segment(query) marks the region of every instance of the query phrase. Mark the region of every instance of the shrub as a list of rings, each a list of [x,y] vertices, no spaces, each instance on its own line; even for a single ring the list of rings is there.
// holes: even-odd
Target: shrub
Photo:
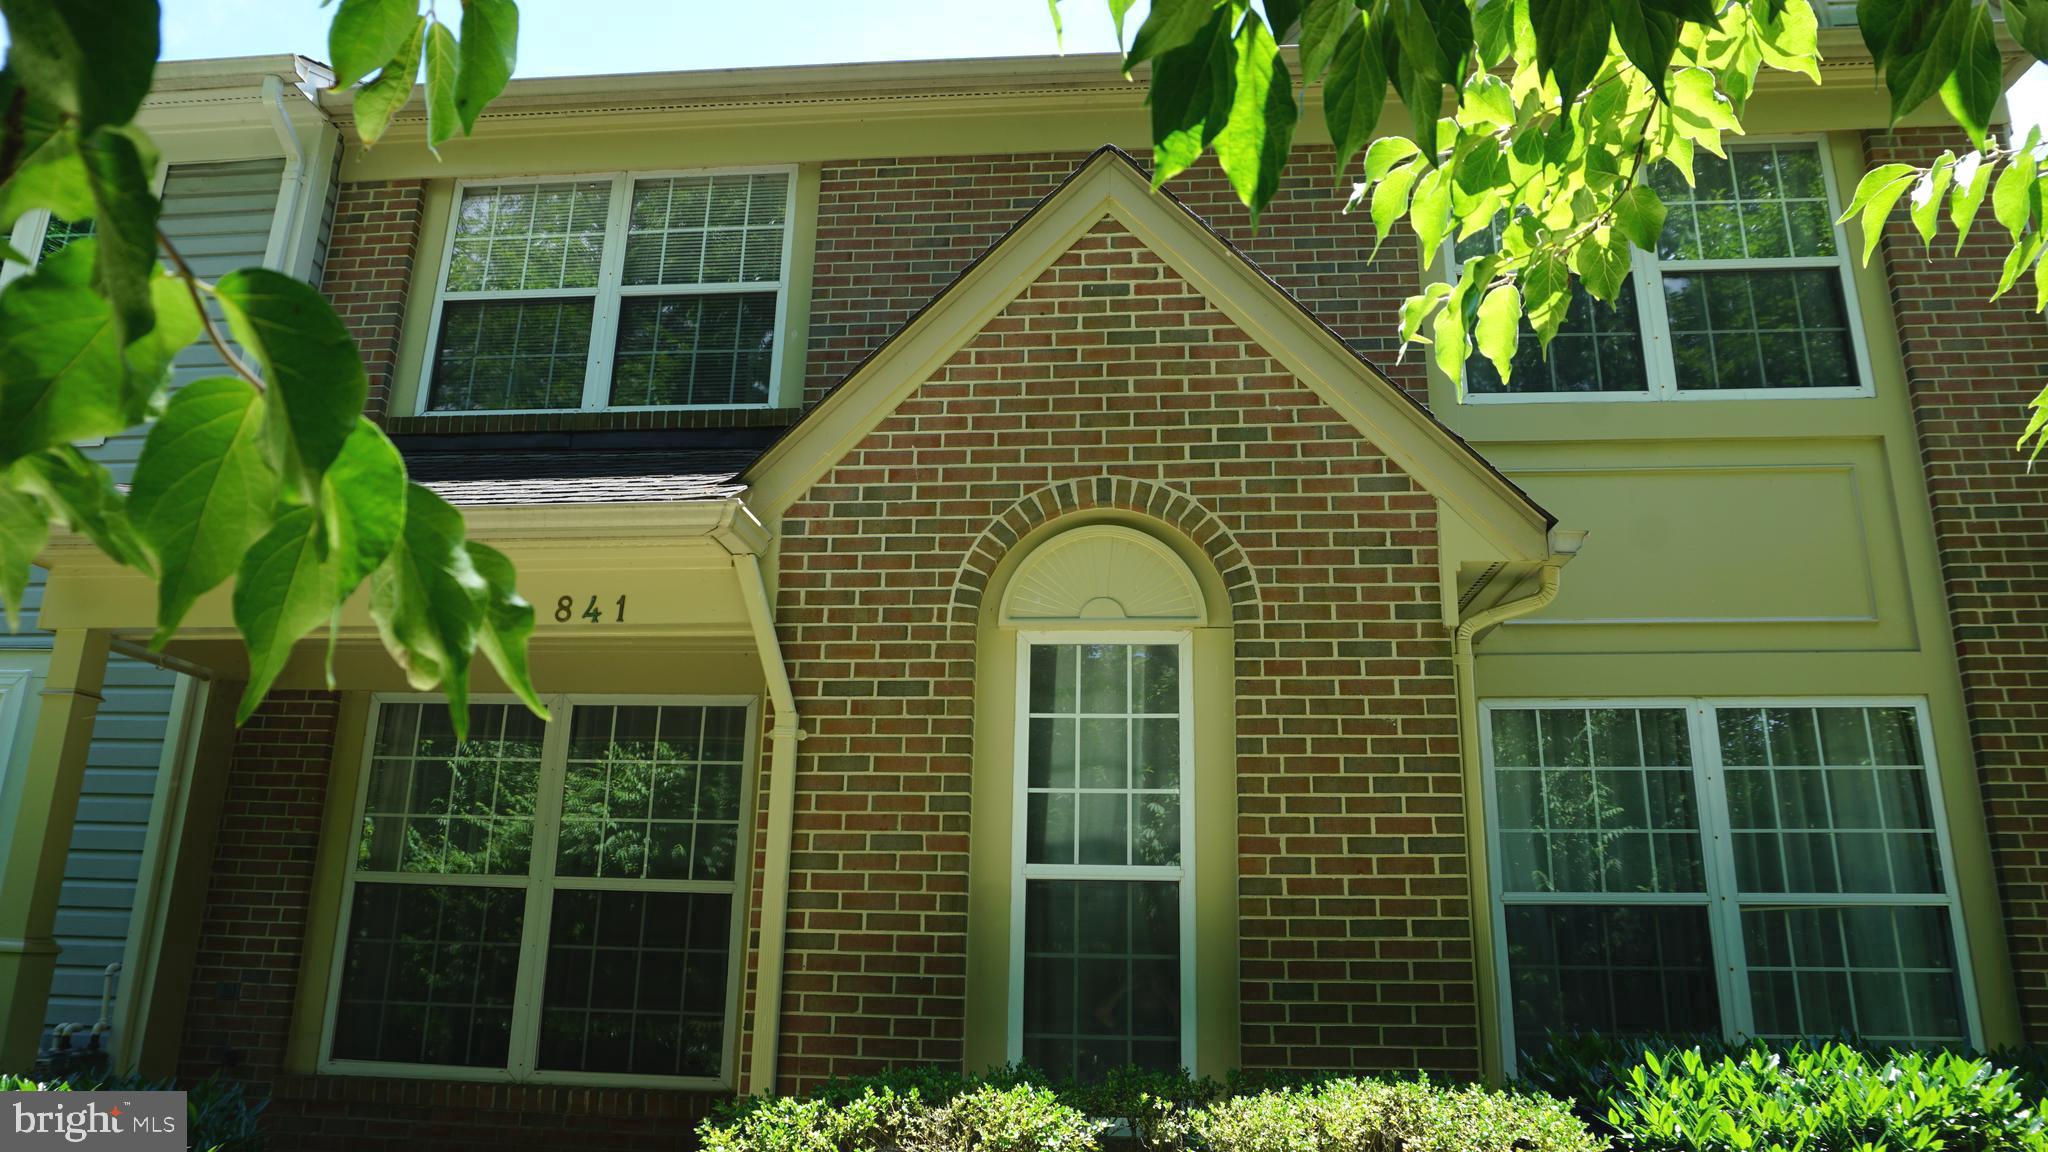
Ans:
[[[1632,1152],[1751,1152],[1758,1149],[1798,1149],[1804,1152],[1857,1152],[1867,1148],[1936,1149],[1948,1152],[2048,1152],[2048,1130],[2038,1098],[2022,1091],[2020,1077],[1985,1060],[1948,1052],[1871,1054],[1842,1043],[1813,1047],[1798,1043],[1778,1053],[1761,1046],[1739,1054],[1709,1055],[1696,1048],[1660,1055],[1650,1051],[1628,1074],[1627,1084],[1609,1094],[1609,1118],[1616,1148]]]
[[[1192,1124],[1194,1135],[1208,1152],[1600,1152],[1602,1144],[1562,1102],[1543,1095],[1493,1091],[1477,1085],[1450,1086],[1420,1080],[1331,1080],[1305,1088],[1276,1090],[1220,1102],[1197,1113]]]
[[[854,1098],[836,1102],[815,1098],[779,1097],[754,1099],[746,1112],[722,1121],[714,1118],[699,1127],[702,1152],[865,1152],[897,1145],[916,1094],[904,1096],[871,1089]]]
[[[1098,1139],[1107,1125],[1062,1102],[1052,1090],[1027,1084],[1006,1087],[987,1085],[969,1090],[936,1107],[913,1112],[905,1126],[901,1145],[904,1152],[1091,1152],[1098,1147]]]

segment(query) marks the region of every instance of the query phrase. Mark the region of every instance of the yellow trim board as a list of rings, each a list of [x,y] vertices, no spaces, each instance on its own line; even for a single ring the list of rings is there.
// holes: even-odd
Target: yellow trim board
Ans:
[[[820,402],[743,475],[752,508],[771,522],[964,346],[1078,240],[1107,217],[1145,244],[1263,350],[1314,391],[1420,485],[1459,511],[1485,541],[1513,558],[1538,561],[1548,556],[1552,517],[1348,346],[1170,195],[1155,192],[1129,156],[1111,147],[1099,150]]]

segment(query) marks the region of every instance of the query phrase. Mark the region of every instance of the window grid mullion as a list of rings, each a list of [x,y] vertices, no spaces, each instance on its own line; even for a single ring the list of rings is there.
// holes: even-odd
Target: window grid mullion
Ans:
[[[1667,400],[1677,395],[1674,344],[1672,338],[1660,264],[1655,252],[1638,248],[1632,251],[1632,273],[1637,282],[1636,296],[1639,323],[1642,338],[1647,391],[1654,400]]]
[[[632,174],[622,173],[614,176],[601,260],[595,311],[592,322],[582,407],[586,411],[602,410],[608,405],[611,382],[610,373],[620,309],[619,289],[623,276],[625,237],[629,221]]]
[[[1733,842],[1732,821],[1727,803],[1726,770],[1720,751],[1717,716],[1713,704],[1698,700],[1689,706],[1695,767],[1706,870],[1706,881],[1712,909],[1709,926],[1722,1002],[1722,1020],[1727,1035],[1751,1035],[1754,1027]]]
[[[565,790],[565,763],[572,707],[566,697],[556,696],[548,701],[551,722],[544,727],[542,758],[536,777],[537,796],[529,869],[529,887],[514,1005],[509,1068],[516,1080],[528,1080],[536,1070],[548,939],[554,891],[553,876]]]

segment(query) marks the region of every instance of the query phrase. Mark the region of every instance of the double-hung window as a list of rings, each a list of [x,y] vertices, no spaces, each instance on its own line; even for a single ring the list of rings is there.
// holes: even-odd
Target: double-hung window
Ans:
[[[736,905],[741,819],[755,726],[748,701],[569,698],[550,702],[555,721],[545,725],[516,703],[472,703],[469,739],[458,742],[441,703],[396,697],[377,701],[357,811],[324,1051],[325,1068],[494,1079],[729,1083],[740,919]]]
[[[794,179],[788,169],[687,174],[628,174],[600,177],[461,184],[450,223],[419,410],[426,413],[747,407],[773,403],[785,302]]]
[[[1923,707],[1915,702],[1694,701],[1489,703],[1482,709],[1507,1048],[1538,1046],[1548,1032],[1720,1033],[1778,1038],[1852,1033],[1877,1042],[1966,1044],[1973,1038],[1961,926]]]
[[[1631,275],[1613,303],[1597,303],[1578,285],[1547,358],[1526,322],[1507,382],[1486,358],[1475,354],[1466,364],[1466,397],[1477,402],[1585,398],[1650,400],[1777,396],[1849,396],[1869,394],[1869,374],[1853,309],[1852,272],[1846,235],[1833,223],[1835,198],[1826,152],[1816,140],[1729,144],[1726,158],[1700,153],[1690,187],[1674,167],[1659,167],[1651,182],[1669,211],[1655,251],[1637,251]],[[1474,234],[1452,247],[1458,264],[1498,243],[1498,220],[1492,230]]]
[[[1165,1070],[1193,1066],[1193,992],[1189,640],[1184,636],[1153,634],[1072,637],[1026,634],[1021,644],[1020,707],[1009,1055],[1059,1077],[1097,1080],[1125,1064]]]

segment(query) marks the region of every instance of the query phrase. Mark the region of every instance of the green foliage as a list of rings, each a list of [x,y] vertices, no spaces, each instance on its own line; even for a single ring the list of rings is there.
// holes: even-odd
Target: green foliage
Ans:
[[[1133,38],[1125,70],[1149,61],[1155,180],[1163,184],[1213,149],[1255,221],[1273,194],[1308,87],[1318,81],[1340,180],[1351,180],[1349,206],[1368,207],[1380,242],[1405,218],[1428,266],[1446,244],[1493,228],[1501,248],[1458,272],[1472,287],[1417,292],[1401,311],[1401,340],[1434,345],[1432,358],[1462,386],[1463,366],[1476,348],[1508,379],[1521,320],[1547,350],[1579,282],[1596,299],[1612,302],[1627,281],[1632,250],[1656,245],[1666,212],[1648,177],[1668,166],[1690,182],[1697,150],[1721,156],[1766,68],[1819,81],[1818,22],[1811,0],[1190,0],[1159,0]],[[1937,97],[1978,150],[1925,169],[1890,165],[1867,177],[1846,218],[1860,219],[1867,261],[1886,216],[1911,193],[1914,226],[1931,245],[1945,195],[1960,243],[1988,189],[2013,241],[1999,293],[2034,269],[2037,305],[2048,306],[2035,142],[1998,148],[1987,136],[2004,75],[1991,0],[1859,0],[1858,23],[1888,94],[1894,123]],[[2037,59],[2048,60],[2048,0],[2001,0],[2006,30]],[[1390,82],[1410,116],[1412,149],[1378,164],[1371,142]],[[1266,42],[1298,37],[1303,84],[1289,89],[1277,58],[1268,71]],[[2048,446],[2048,388],[2034,402],[2021,448]]]
[[[1610,1101],[1610,1122],[1617,1131],[1616,1148],[1646,1152],[1747,1152],[1751,1149],[1810,1149],[1816,1152],[1855,1152],[1864,1148],[1940,1149],[1946,1152],[2037,1152],[2048,1147],[2048,1127],[2039,1098],[2023,1094],[2014,1073],[1985,1061],[1947,1052],[1870,1054],[1838,1042],[1815,1047],[1796,1045],[1781,1053],[1759,1048],[1742,1053],[1711,1056],[1697,1049],[1645,1055]]]
[[[83,535],[113,559],[159,580],[157,647],[168,642],[197,598],[233,579],[233,617],[251,652],[243,719],[260,703],[299,639],[329,624],[366,580],[379,633],[416,688],[444,688],[463,733],[470,656],[478,648],[531,708],[542,711],[525,655],[534,620],[505,555],[465,541],[461,515],[407,478],[396,447],[362,415],[368,379],[348,328],[314,287],[273,270],[249,267],[204,284],[158,228],[157,149],[131,121],[151,86],[161,18],[155,0],[0,0],[12,46],[0,82],[0,229],[36,208],[94,227],[92,237],[72,243],[0,290],[0,605],[16,620],[32,563],[55,525]],[[413,0],[342,0],[329,45],[342,85],[357,84],[358,128],[373,141],[408,96],[423,53],[428,61],[429,145],[469,131],[512,74],[517,27],[514,0],[466,0],[460,41]],[[71,445],[152,422],[129,492]],[[169,392],[172,358],[204,334],[234,373]],[[201,310],[210,295],[240,351]]]
[[[1046,1083],[1029,1069],[1008,1067],[978,1077],[924,1067],[825,1083],[807,1097],[741,1100],[699,1127],[706,1152],[864,1152],[885,1147],[915,1152],[1024,1152],[1027,1148],[1086,1152],[1107,1145],[1133,1147],[1144,1152],[1356,1152],[1397,1148],[1422,1152],[1599,1152],[1602,1143],[1560,1101],[1536,1094],[1495,1092],[1476,1085],[1437,1084],[1425,1079],[1388,1081],[1278,1072],[1235,1074],[1228,1086],[1176,1072],[1116,1069],[1100,1084]]]

